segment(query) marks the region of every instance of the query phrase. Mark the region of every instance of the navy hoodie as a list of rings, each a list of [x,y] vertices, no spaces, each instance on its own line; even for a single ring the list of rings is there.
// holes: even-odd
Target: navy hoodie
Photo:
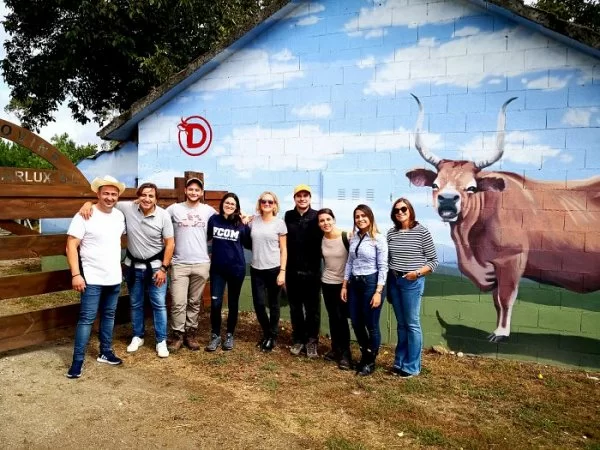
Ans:
[[[233,222],[224,218],[221,214],[217,214],[210,217],[207,228],[207,239],[212,241],[211,271],[215,270],[220,273],[229,274],[235,276],[241,276],[245,275],[245,264],[244,247],[250,248],[250,230],[248,226],[241,224],[234,226]]]

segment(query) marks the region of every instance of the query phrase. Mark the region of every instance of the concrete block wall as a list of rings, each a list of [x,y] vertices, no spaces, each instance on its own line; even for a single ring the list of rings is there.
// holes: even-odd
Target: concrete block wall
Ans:
[[[423,305],[423,320],[427,345],[443,342],[458,350],[499,356],[600,366],[600,293],[583,294],[524,280],[514,308],[511,335],[506,343],[492,344],[486,338],[497,326],[491,294],[481,292],[459,269],[449,225],[442,222],[434,207],[430,188],[411,186],[405,172],[416,167],[432,169],[414,149],[414,132],[418,109],[410,94],[418,95],[426,111],[422,134],[427,146],[441,158],[470,160],[482,157],[495,146],[498,109],[509,98],[518,97],[507,109],[505,154],[489,170],[503,170],[533,179],[558,183],[534,211],[521,210],[521,229],[527,229],[533,216],[544,215],[548,231],[570,228],[580,233],[579,250],[598,254],[600,211],[591,207],[598,187],[572,201],[585,210],[585,226],[569,222],[570,215],[555,211],[561,191],[600,173],[600,91],[597,59],[465,0],[323,0],[318,2],[296,1],[296,7],[181,94],[139,124],[139,179],[167,186],[185,170],[204,171],[208,188],[236,191],[245,210],[251,210],[259,193],[269,188],[279,195],[284,210],[293,207],[292,190],[295,184],[308,182],[314,188],[313,207],[333,206],[342,227],[350,228],[352,208],[366,197],[340,202],[328,187],[353,177],[362,197],[368,188],[377,194],[372,202],[381,229],[388,229],[391,199],[404,195],[414,202],[419,220],[432,231],[443,266],[428,282]],[[197,115],[204,117],[212,127],[212,143],[207,152],[194,158],[180,149],[181,132],[177,126],[181,119]],[[565,262],[549,252],[548,265],[560,269]],[[510,246],[513,229],[506,227],[502,245]],[[386,315],[392,324],[387,339],[394,342],[393,314]],[[524,182],[522,188],[537,199],[540,195]],[[508,192],[503,208],[512,209]]]

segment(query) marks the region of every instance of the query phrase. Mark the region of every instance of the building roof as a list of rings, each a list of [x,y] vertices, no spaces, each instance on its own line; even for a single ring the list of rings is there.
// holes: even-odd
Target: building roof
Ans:
[[[123,141],[133,139],[137,132],[137,124],[146,117],[153,113],[217,66],[223,61],[251,41],[293,10],[307,1],[297,0],[288,1],[282,0],[274,3],[261,17],[268,17],[265,21],[258,17],[249,30],[241,30],[235,42],[223,49],[217,49],[203,55],[192,62],[184,69],[170,77],[165,83],[151,91],[148,95],[136,102],[126,111],[114,119],[96,134],[103,139]],[[600,58],[600,34],[586,27],[559,19],[556,15],[524,4],[522,0],[466,0],[475,5],[535,30],[589,55]]]

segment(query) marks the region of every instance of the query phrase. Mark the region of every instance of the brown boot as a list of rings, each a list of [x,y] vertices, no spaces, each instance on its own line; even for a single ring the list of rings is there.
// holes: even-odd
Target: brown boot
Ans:
[[[184,340],[183,333],[179,331],[173,331],[171,336],[168,338],[167,343],[168,349],[169,351],[174,353],[178,351],[182,346],[184,342]]]
[[[190,329],[186,329],[186,331],[184,341],[185,345],[192,351],[196,351],[200,349],[200,345],[197,339],[197,330],[194,328],[188,328]]]

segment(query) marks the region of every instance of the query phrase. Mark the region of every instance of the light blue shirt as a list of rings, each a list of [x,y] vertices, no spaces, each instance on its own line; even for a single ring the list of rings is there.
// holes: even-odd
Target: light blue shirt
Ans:
[[[361,243],[361,238],[358,233],[355,233],[350,242],[348,257],[345,269],[344,280],[349,280],[351,275],[369,275],[374,273],[378,273],[378,285],[384,285],[386,279],[388,267],[388,248],[386,238],[383,234],[377,234],[375,240],[368,235],[365,235]]]

